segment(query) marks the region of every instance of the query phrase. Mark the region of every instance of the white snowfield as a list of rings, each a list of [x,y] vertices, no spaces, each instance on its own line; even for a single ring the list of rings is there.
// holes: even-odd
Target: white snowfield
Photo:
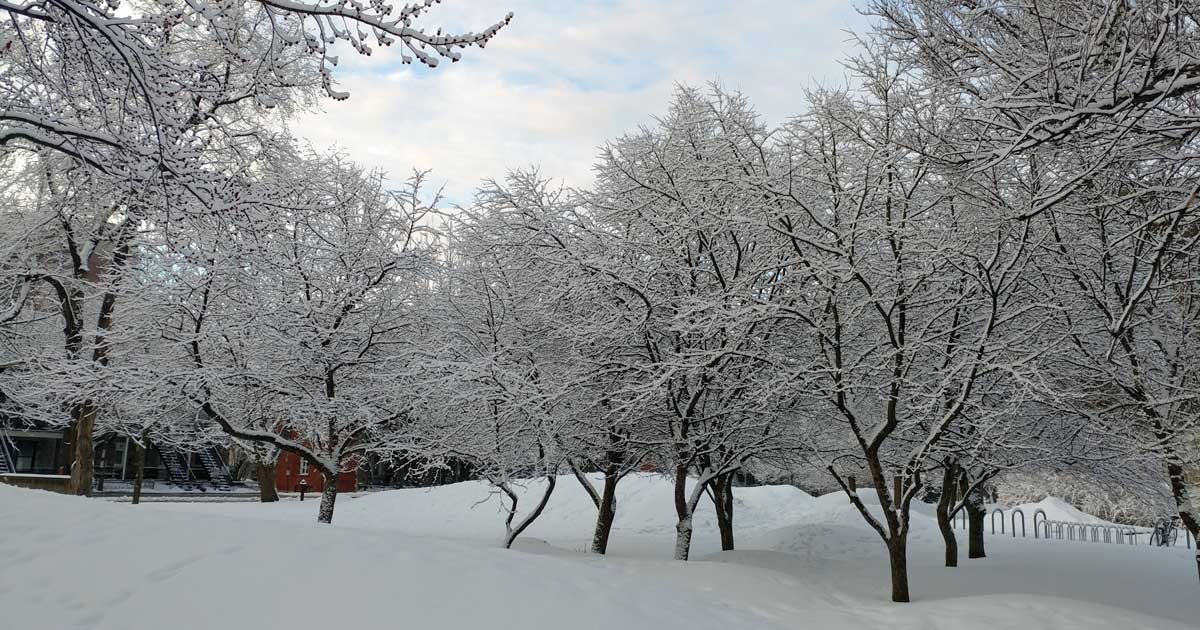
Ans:
[[[928,506],[918,506],[909,552],[913,604],[891,604],[883,545],[842,495],[811,497],[791,487],[736,488],[737,551],[720,553],[711,504],[702,504],[691,563],[670,561],[674,529],[670,481],[652,474],[627,477],[618,488],[618,515],[608,557],[585,555],[596,511],[573,477],[562,477],[546,511],[511,551],[496,547],[504,530],[497,500],[485,484],[472,482],[431,489],[401,490],[339,499],[333,527],[315,524],[316,502],[127,505],[0,486],[0,628],[151,630],[298,630],[360,627],[451,630],[514,629],[895,629],[981,630],[1195,628],[1200,617],[1200,590],[1189,551],[988,536],[989,559],[967,561],[964,548],[959,569],[942,568],[942,547]],[[540,484],[533,483],[522,495],[527,508]]]

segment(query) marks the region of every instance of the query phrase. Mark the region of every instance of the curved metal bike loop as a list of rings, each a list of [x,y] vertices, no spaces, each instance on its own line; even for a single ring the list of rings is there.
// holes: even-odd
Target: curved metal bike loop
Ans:
[[[1019,508],[1013,508],[1011,516],[1011,523],[1012,537],[1016,538],[1017,534],[1016,527],[1017,522],[1016,517],[1020,514],[1021,520],[1021,536],[1022,538],[1026,537],[1026,526],[1024,512]]]

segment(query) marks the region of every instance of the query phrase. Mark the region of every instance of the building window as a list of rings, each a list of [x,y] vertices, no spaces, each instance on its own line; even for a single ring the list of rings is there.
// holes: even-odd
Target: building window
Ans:
[[[14,452],[10,453],[13,459],[14,472],[23,473],[35,473],[44,472],[35,468],[38,461],[38,442],[33,439],[13,439]]]
[[[309,462],[304,458],[300,458],[300,465],[299,472],[300,476],[307,476],[309,471]]]

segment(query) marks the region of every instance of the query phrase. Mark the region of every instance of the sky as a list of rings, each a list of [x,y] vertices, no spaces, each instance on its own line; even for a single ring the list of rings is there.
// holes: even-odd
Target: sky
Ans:
[[[449,203],[467,203],[483,179],[501,179],[512,169],[537,166],[543,175],[571,186],[588,186],[595,157],[605,142],[653,121],[653,116],[664,113],[676,84],[702,85],[713,80],[745,94],[769,124],[804,111],[803,89],[816,83],[839,84],[847,81],[840,60],[853,50],[849,30],[864,31],[866,23],[848,0],[445,0],[420,23],[429,31],[441,26],[459,30],[479,31],[513,11],[514,19],[485,49],[468,48],[459,63],[444,62],[436,69],[401,64],[399,47],[377,49],[371,56],[359,56],[345,46],[335,75],[339,89],[351,92],[348,101],[323,100],[319,111],[303,115],[291,125],[294,132],[319,148],[336,146],[358,162],[385,170],[393,180],[404,180],[413,169],[432,170],[431,181],[444,185]]]

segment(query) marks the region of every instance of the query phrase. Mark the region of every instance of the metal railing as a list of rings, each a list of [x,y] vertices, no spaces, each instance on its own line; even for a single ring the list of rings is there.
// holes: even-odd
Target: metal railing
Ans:
[[[11,452],[8,447],[9,445],[9,437],[0,429],[0,473],[16,472],[16,463],[12,456]]]

